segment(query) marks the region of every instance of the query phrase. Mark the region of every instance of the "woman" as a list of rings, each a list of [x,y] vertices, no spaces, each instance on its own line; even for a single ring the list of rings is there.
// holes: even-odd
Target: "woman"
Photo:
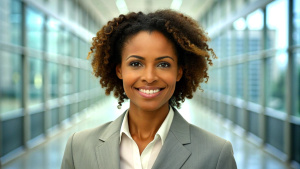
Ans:
[[[76,133],[68,140],[61,168],[83,168],[124,169],[133,168],[154,169],[197,168],[210,169],[214,168],[231,169],[237,168],[233,155],[232,146],[229,142],[186,122],[180,115],[174,107],[178,107],[187,98],[192,98],[193,94],[203,81],[208,79],[208,64],[212,64],[211,58],[216,56],[207,43],[208,39],[205,33],[194,20],[180,13],[170,10],[161,10],[153,13],[145,14],[141,12],[122,15],[108,22],[97,34],[93,39],[93,43],[89,55],[93,54],[92,66],[95,76],[100,78],[100,83],[106,90],[107,96],[111,91],[119,100],[120,107],[125,99],[130,99],[130,108],[116,120],[92,129]]]

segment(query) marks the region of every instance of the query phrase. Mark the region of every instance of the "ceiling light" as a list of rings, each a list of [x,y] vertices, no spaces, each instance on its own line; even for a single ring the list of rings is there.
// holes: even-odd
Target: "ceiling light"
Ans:
[[[171,7],[170,8],[175,10],[179,10],[182,4],[182,0],[173,0],[171,4]]]
[[[117,7],[121,14],[127,14],[129,12],[126,4],[125,0],[116,0],[116,3]]]

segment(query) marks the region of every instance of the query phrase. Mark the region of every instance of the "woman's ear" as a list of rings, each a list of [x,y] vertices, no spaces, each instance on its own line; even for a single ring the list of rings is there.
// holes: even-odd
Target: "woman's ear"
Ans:
[[[116,74],[120,80],[121,78],[122,80],[122,75],[121,64],[118,64],[116,67]]]
[[[183,73],[183,69],[184,68],[180,67],[179,66],[176,80],[177,82],[180,81],[181,77],[182,78]]]

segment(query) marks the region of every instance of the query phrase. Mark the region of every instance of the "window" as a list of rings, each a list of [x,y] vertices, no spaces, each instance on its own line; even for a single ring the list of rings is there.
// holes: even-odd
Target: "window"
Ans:
[[[11,36],[10,37],[10,42],[17,45],[21,45],[21,37],[22,39],[21,32],[21,21],[22,17],[21,12],[21,4],[20,0],[12,0],[11,2],[10,24],[10,28],[5,31],[6,32],[10,32]]]
[[[27,39],[26,37],[27,43],[27,47],[39,50],[42,50],[43,48],[43,24],[44,20],[41,14],[30,8],[27,8],[26,13],[27,17],[26,22]]]
[[[80,40],[79,44],[80,42],[79,49],[79,58],[84,59],[86,59],[87,56],[89,51],[88,45],[84,40]]]
[[[69,32],[65,30],[61,30],[61,44],[60,48],[61,52],[60,53],[65,56],[70,56],[70,36]]]
[[[87,75],[87,71],[83,69],[81,69],[79,73],[79,77],[80,81],[79,85],[80,91],[81,92],[85,91],[88,87],[88,80],[87,76],[88,77]]]
[[[296,82],[296,86],[298,86],[297,88],[298,92],[297,90],[298,93],[297,96],[298,94],[298,99],[295,104],[296,104],[297,108],[297,112],[296,110],[295,115],[300,117],[300,88],[299,90],[300,82],[300,50],[299,50],[296,52],[295,53],[297,65],[297,70],[296,68],[297,73],[296,74],[298,81]]]
[[[58,65],[55,63],[48,62],[48,66],[49,80],[48,79],[49,84],[48,85],[49,99],[53,99],[58,97],[58,74],[59,76],[58,71]]]
[[[221,37],[221,42],[220,47],[221,51],[219,56],[221,57],[219,58],[224,58],[229,56],[227,55],[228,53],[229,40],[228,37],[227,32],[226,32],[222,34]]]
[[[215,53],[218,58],[222,58],[221,53],[221,39],[220,35],[217,35],[214,39],[212,45],[212,47]]]
[[[226,36],[226,41],[225,52],[224,53],[228,56],[226,57],[231,57],[232,55],[232,37],[231,32],[232,34],[231,30],[228,30]]]
[[[230,96],[234,96],[235,94],[235,87],[234,74],[233,74],[235,66],[229,66],[228,69],[229,69],[228,72],[228,92]]]
[[[261,82],[260,81],[261,71],[262,73],[261,67],[262,61],[260,60],[253,60],[255,61],[250,61],[248,67],[248,100],[255,103],[259,103],[260,101],[261,94],[260,89]]]
[[[229,81],[228,76],[228,67],[222,67],[221,70],[221,83],[218,84],[220,85],[222,94],[228,95],[229,93],[228,87],[229,85],[228,86]]]
[[[299,9],[300,1],[298,0],[294,0],[293,5],[294,9],[293,10],[293,28],[294,30],[293,35],[293,45],[300,45],[300,7]],[[296,103],[295,102],[296,108],[298,110],[296,110],[294,115],[300,117],[300,88],[299,90],[300,82],[300,52],[299,48],[293,52],[294,57],[296,62],[296,74],[295,72],[297,81],[293,81],[294,85],[296,85],[297,91],[297,95],[298,95]]]
[[[222,73],[221,75],[222,71],[221,73],[221,68],[217,68],[215,71],[217,72],[215,72],[216,76],[216,82],[215,80],[216,90],[215,91],[219,93],[221,93],[221,84],[220,86],[221,82],[222,78],[221,80]]]
[[[80,92],[80,86],[79,88],[80,84],[80,79],[81,81],[80,73],[80,69],[78,68],[74,68],[74,73],[75,71],[74,75],[75,73],[75,78],[74,82],[75,86],[75,92],[78,93]]]
[[[73,79],[71,72],[71,70],[69,66],[62,66],[62,69],[64,69],[60,75],[61,77],[62,75],[62,87],[63,87],[62,91],[63,93],[61,94],[66,95],[71,94],[73,90],[73,87],[71,81],[72,83],[72,77]]]
[[[216,49],[217,55],[219,59],[223,59],[226,55],[224,53],[225,47],[226,41],[225,43],[226,35],[225,37],[224,33],[221,33],[216,39]]]
[[[71,50],[72,49],[71,51],[70,49],[70,56],[78,58],[79,56],[79,40],[77,36],[73,34],[71,34],[70,38],[70,42],[69,46]]]
[[[30,80],[29,91],[29,105],[33,105],[38,104],[42,102],[42,97],[43,91],[42,93],[43,81],[43,74],[42,69],[43,71],[42,61],[38,59],[34,58],[30,58],[29,61],[29,66],[30,72],[29,76]]]
[[[12,54],[4,51],[0,51],[0,62],[3,63],[7,63],[5,64],[1,64],[0,69],[1,74],[0,87],[0,113],[5,113],[5,112],[21,108],[22,88],[22,81],[21,61],[21,57],[18,55]]]
[[[267,48],[286,48],[288,44],[288,18],[288,5],[287,0],[276,0],[269,4],[266,8],[266,14],[267,22],[266,20],[267,26]]]
[[[293,44],[296,45],[300,45],[300,10],[299,5],[300,7],[300,1],[298,0],[294,0],[294,3],[293,16],[294,14],[293,23],[294,30],[293,35]]]
[[[267,60],[266,71],[266,84],[265,88],[266,92],[267,106],[278,110],[285,111],[285,89],[286,85],[285,82],[285,78],[287,66],[287,54],[285,53],[277,53],[276,56],[268,58]]]
[[[210,75],[208,76],[210,76],[209,80],[208,84],[209,83],[211,87],[209,88],[213,91],[216,92],[220,89],[218,89],[220,86],[218,82],[219,77],[218,74],[218,69],[213,69],[210,71]]]
[[[244,49],[245,41],[244,43],[245,39],[244,32],[246,28],[246,22],[244,18],[241,18],[237,20],[233,23],[233,31],[235,38],[235,43],[234,48],[236,49],[232,50],[235,52],[232,54],[236,55],[240,55],[243,54],[245,50]]]
[[[240,64],[236,65],[236,89],[235,94],[236,92],[236,97],[243,99],[244,92],[243,91],[244,86],[243,85],[244,79],[243,72],[244,64]]]
[[[49,7],[51,11],[58,12],[59,2],[58,0],[47,0],[47,6]]]
[[[58,21],[52,18],[50,18],[47,22],[47,41],[48,39],[47,46],[47,52],[55,54],[59,53],[58,52],[58,37],[59,23]]]
[[[248,50],[250,52],[258,51],[263,49],[263,43],[262,45],[263,39],[263,13],[261,9],[259,9],[248,15],[247,20],[247,25],[249,34],[248,36],[249,38],[248,45],[249,43]]]

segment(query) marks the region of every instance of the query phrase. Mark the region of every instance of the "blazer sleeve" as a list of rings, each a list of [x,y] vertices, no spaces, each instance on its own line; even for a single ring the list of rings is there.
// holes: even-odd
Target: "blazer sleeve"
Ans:
[[[235,159],[233,155],[233,151],[232,146],[230,142],[226,141],[226,142],[223,147],[221,153],[220,153],[217,165],[217,167],[215,168],[220,169],[237,169],[237,167]]]
[[[72,144],[74,135],[76,134],[74,133],[68,140],[68,142],[67,142],[63,158],[62,160],[61,169],[75,169],[74,165],[73,156]]]

